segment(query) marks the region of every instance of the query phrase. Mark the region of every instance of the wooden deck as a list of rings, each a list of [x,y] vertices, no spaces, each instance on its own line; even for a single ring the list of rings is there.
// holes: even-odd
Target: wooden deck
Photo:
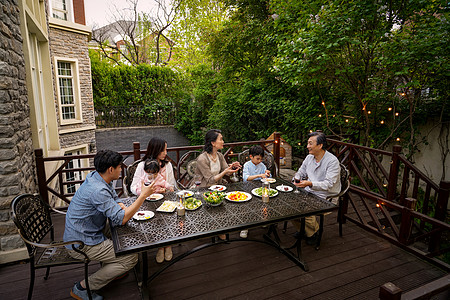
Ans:
[[[392,282],[406,292],[443,276],[445,272],[429,264],[350,223],[344,224],[344,237],[339,237],[335,213],[324,218],[326,223],[321,249],[317,251],[311,246],[303,245],[303,255],[310,268],[310,272],[305,272],[274,248],[264,244],[251,242],[236,242],[219,245],[205,249],[185,258],[165,271],[151,283],[150,291],[152,299],[223,299],[227,298],[238,299],[378,299],[379,287],[387,282]],[[43,280],[44,270],[38,270],[32,299],[71,299],[69,292],[74,283],[82,277],[82,267],[73,267],[52,269],[49,280]],[[29,264],[0,265],[0,299],[26,299],[29,281]],[[105,287],[99,292],[107,299],[139,299],[140,295],[134,273],[130,272],[128,276]],[[173,246],[174,256],[210,240],[201,240]],[[149,252],[150,272],[160,267],[154,260],[155,251]],[[259,238],[264,232],[264,228],[256,228],[249,231],[249,237]],[[293,227],[289,226],[287,234],[281,234],[286,243],[292,242]],[[63,219],[59,215],[53,220],[62,235]],[[99,268],[99,263],[90,263],[90,273]],[[450,299],[450,293],[446,293],[432,299]],[[237,238],[239,233],[232,233],[231,236]]]

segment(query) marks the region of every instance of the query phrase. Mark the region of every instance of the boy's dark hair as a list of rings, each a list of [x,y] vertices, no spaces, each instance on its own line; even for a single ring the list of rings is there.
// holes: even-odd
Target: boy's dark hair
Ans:
[[[256,145],[252,146],[249,150],[249,155],[252,155],[253,157],[259,155],[263,158],[264,156],[264,149],[259,145]]]
[[[155,174],[159,172],[160,170],[160,166],[157,160],[155,159],[146,159],[144,163],[144,171],[147,173],[151,174]]]
[[[94,164],[95,168],[98,173],[104,173],[110,167],[116,168],[118,165],[122,163],[123,159],[122,155],[117,152],[109,150],[101,150],[95,155],[94,160]]]
[[[157,158],[161,152],[163,152],[165,148],[167,143],[164,139],[157,137],[153,137],[149,142],[147,148],[147,150],[145,154],[142,159],[144,160],[149,159],[157,159]],[[168,162],[168,161],[168,159],[161,160],[161,168],[165,166]]]
[[[318,145],[323,144],[322,149],[325,150],[327,146],[327,142],[325,134],[322,132],[312,132],[308,134],[308,138],[313,136],[317,136],[316,140],[317,144]]]
[[[204,151],[206,151],[208,153],[212,153],[213,147],[211,143],[216,141],[218,137],[219,134],[221,134],[221,130],[216,129],[212,129],[208,131],[205,136],[205,140]]]

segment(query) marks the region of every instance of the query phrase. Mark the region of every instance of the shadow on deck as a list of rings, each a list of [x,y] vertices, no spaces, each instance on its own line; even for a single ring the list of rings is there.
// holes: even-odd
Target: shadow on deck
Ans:
[[[379,287],[387,282],[392,282],[404,291],[413,289],[444,276],[446,272],[435,267],[350,223],[344,224],[344,237],[339,237],[335,213],[325,218],[326,225],[320,251],[316,251],[312,246],[303,245],[303,255],[310,268],[310,272],[305,272],[274,248],[260,243],[248,242],[221,244],[198,252],[182,260],[165,271],[150,284],[151,299],[222,299],[226,298],[241,299],[378,299]],[[43,279],[44,269],[37,270],[33,299],[71,299],[69,292],[75,281],[83,278],[82,267],[71,267],[52,268],[48,281]],[[29,264],[22,263],[0,267],[0,299],[26,299],[29,281]],[[140,295],[134,273],[130,272],[129,276],[105,286],[100,292],[106,299],[139,299]],[[173,247],[174,256],[205,242],[210,239],[190,242]],[[150,272],[159,268],[154,259],[156,250],[149,251]],[[62,236],[63,218],[54,215],[54,222],[58,233]],[[264,228],[249,229],[249,237],[259,238],[264,232]],[[289,226],[286,234],[281,234],[282,238],[289,244],[292,240],[293,227]],[[90,263],[90,273],[99,268],[99,263]],[[435,299],[449,299],[449,293],[432,298]],[[237,238],[239,233],[233,232],[232,237]]]

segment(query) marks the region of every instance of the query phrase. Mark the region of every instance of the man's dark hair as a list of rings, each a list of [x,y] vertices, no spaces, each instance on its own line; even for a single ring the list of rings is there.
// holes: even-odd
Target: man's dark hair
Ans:
[[[217,129],[212,129],[208,131],[205,136],[205,140],[204,151],[206,151],[208,153],[212,153],[213,148],[212,143],[216,141],[219,135],[220,133],[221,135],[221,130]]]
[[[101,150],[95,155],[94,160],[94,165],[97,172],[102,173],[103,173],[110,167],[116,168],[118,165],[122,163],[123,159],[122,155],[117,152],[109,150]]]
[[[144,171],[150,174],[155,174],[159,172],[160,170],[160,166],[157,160],[155,159],[146,159],[144,163]]]
[[[317,145],[323,144],[322,149],[325,150],[326,150],[327,146],[327,142],[325,134],[322,132],[312,132],[308,134],[308,138],[314,136],[318,137],[316,139]]]
[[[252,155],[253,157],[259,155],[263,158],[264,156],[264,149],[259,145],[256,145],[252,146],[249,150],[249,155]]]

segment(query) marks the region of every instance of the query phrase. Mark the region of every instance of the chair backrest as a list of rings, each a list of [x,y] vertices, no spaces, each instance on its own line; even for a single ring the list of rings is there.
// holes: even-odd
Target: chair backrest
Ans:
[[[45,236],[50,232],[53,240],[53,226],[48,205],[43,202],[38,194],[23,194],[14,198],[11,204],[12,218],[19,230],[19,232],[24,239],[36,243],[40,243]],[[26,242],[27,248],[30,256],[34,255],[35,247]]]
[[[267,169],[271,171],[272,175],[274,174],[278,175],[278,169],[273,156],[272,153],[268,152],[269,151],[264,151],[264,157],[262,161],[263,162]],[[239,163],[243,166],[246,162],[250,160],[250,158],[249,149],[247,149],[238,154],[238,159]],[[242,178],[242,168],[239,172],[239,177]]]
[[[194,150],[193,151],[189,151],[182,155],[178,162],[177,167],[177,176],[178,174],[177,184],[183,188],[187,188],[195,175],[196,170],[197,166],[197,159],[201,152]]]
[[[346,193],[348,190],[350,186],[349,175],[350,175],[348,170],[341,162],[340,167],[340,174],[341,186],[341,190],[339,194],[339,197]]]
[[[142,160],[137,160],[127,167],[126,177],[124,178],[124,182],[128,196],[133,194],[131,191],[131,186],[133,179],[134,175],[138,165]]]

